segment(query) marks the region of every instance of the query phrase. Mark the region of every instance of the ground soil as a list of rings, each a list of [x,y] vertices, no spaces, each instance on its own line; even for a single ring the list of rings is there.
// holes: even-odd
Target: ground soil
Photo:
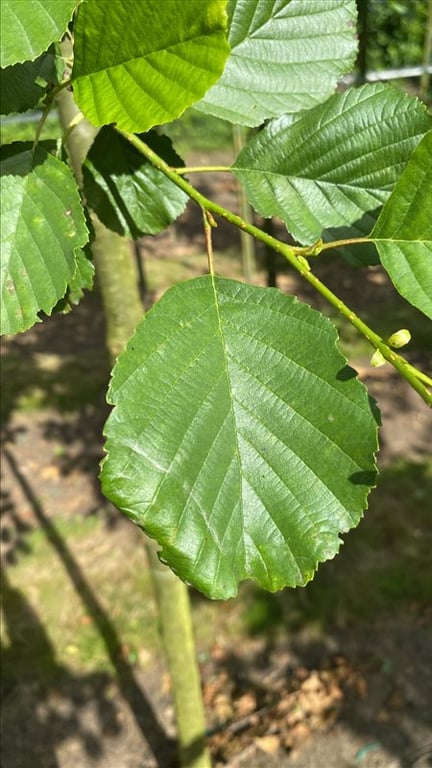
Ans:
[[[240,643],[226,640],[214,643],[202,665],[203,688],[211,734],[209,740],[215,765],[298,768],[425,768],[432,764],[432,607],[414,603],[408,611],[384,616],[371,623],[340,627],[319,638],[301,631],[274,639],[243,637]],[[164,664],[156,658],[142,668],[135,668],[119,656],[116,662],[117,675],[102,672],[75,674],[62,665],[54,683],[30,675],[18,680],[9,672],[7,647],[4,654],[6,673],[2,713],[3,768],[172,768],[176,765],[174,713]],[[49,528],[61,505],[61,515],[100,515],[105,522],[104,539],[107,548],[134,545],[137,530],[103,501],[97,485],[97,464],[102,453],[101,427],[106,415],[102,390],[93,401],[65,411],[60,406],[62,392],[50,391],[37,412],[18,409],[18,388],[4,417],[2,509],[5,579],[16,558],[25,556],[25,531],[42,525],[55,546],[55,530]],[[353,362],[380,405],[383,417],[380,464],[387,467],[400,456],[419,463],[430,453],[431,417],[429,409],[389,367],[372,369],[366,356]],[[4,354],[14,354],[27,361],[30,375],[35,365],[50,370],[85,353],[103,367],[103,327],[97,297],[87,297],[71,315],[52,317],[23,336],[5,343]],[[140,245],[148,277],[156,276],[163,288],[170,279],[170,265],[181,262],[188,277],[205,270],[202,236],[196,216],[189,207],[179,223],[165,234]],[[358,310],[386,299],[388,288],[378,269],[361,281],[353,269],[324,264],[320,269],[326,280]],[[215,248],[229,274],[239,274],[238,262],[223,255],[239,247],[237,238],[222,222],[215,233]],[[207,178],[204,190],[229,207],[236,208],[235,184],[221,176]],[[305,300],[312,300],[309,289],[299,285],[294,275],[284,271],[278,276],[281,290],[295,291]],[[49,642],[35,616],[33,626],[50,654]],[[430,356],[423,350],[412,359],[430,367]],[[150,284],[147,296],[148,304],[161,289]],[[53,463],[53,442],[62,449]],[[255,280],[265,281],[265,271],[260,271]],[[8,626],[9,639],[13,642],[13,627]]]

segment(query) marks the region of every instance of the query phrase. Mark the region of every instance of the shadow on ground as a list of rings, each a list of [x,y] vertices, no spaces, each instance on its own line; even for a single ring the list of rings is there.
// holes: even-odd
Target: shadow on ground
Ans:
[[[1,720],[4,731],[2,743],[3,765],[13,767],[32,765],[36,768],[57,767],[56,749],[62,741],[72,736],[78,741],[92,761],[105,755],[105,735],[117,736],[122,729],[108,692],[113,680],[107,675],[98,674],[81,677],[73,676],[56,662],[55,652],[37,615],[21,592],[10,586],[5,568],[2,574],[2,610],[9,643],[3,654],[3,666],[5,698],[20,694],[21,680],[14,678],[14,669],[21,667],[22,656],[37,659],[41,676],[35,678],[25,696],[25,712],[20,713],[19,722],[11,722],[7,715]],[[122,641],[104,608],[94,593],[68,545],[59,533],[54,522],[48,518],[30,483],[20,470],[12,452],[3,445],[2,454],[52,548],[62,563],[89,616],[97,628],[116,674],[116,681],[120,694],[130,711],[146,745],[143,749],[150,750],[159,766],[177,766],[175,746],[161,725],[131,666],[122,653]],[[96,726],[87,731],[79,717],[79,710],[90,703],[95,707]],[[19,526],[9,552],[11,562],[16,551],[25,554],[25,536],[27,529]],[[9,528],[16,526],[19,516],[6,495],[2,514],[10,517]],[[54,682],[54,704],[51,690],[43,684],[46,671]]]

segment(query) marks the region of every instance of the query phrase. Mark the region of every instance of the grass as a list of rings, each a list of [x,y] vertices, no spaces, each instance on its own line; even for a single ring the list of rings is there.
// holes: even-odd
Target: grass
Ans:
[[[3,583],[3,615],[2,641],[7,654],[8,667],[12,667],[15,676],[40,674],[45,677],[56,674],[63,665],[74,671],[113,671],[106,643],[102,638],[101,623],[95,620],[94,606],[86,597],[86,590],[78,590],[65,566],[65,562],[54,549],[42,529],[33,531],[25,540],[29,550],[16,566],[8,567],[8,584]],[[100,517],[77,518],[69,519],[59,518],[55,522],[56,531],[66,545],[78,571],[83,575],[89,589],[100,605],[106,633],[112,627],[120,642],[114,653],[123,653],[129,662],[135,663],[148,657],[139,654],[141,648],[145,648],[148,654],[159,647],[150,579],[144,556],[141,535],[133,526],[126,536],[122,531],[118,550],[110,551],[114,537],[108,537]]]
[[[116,637],[116,644],[110,651],[122,655],[127,663],[135,667],[145,668],[160,651],[157,618],[150,575],[145,557],[142,534],[133,524],[122,523],[119,529],[108,532],[99,517],[55,519],[55,527],[73,560],[77,571],[84,577],[87,587],[77,589],[77,584],[43,529],[34,530],[25,537],[25,554],[20,556],[16,565],[8,567],[2,586],[3,601],[2,646],[4,650],[4,676],[16,678],[35,676],[48,680],[56,677],[65,668],[74,673],[104,672],[115,673],[106,639]],[[238,611],[234,602],[216,603],[205,600],[197,593],[192,593],[198,652],[203,659],[221,632],[229,636],[241,626],[232,618]],[[95,611],[92,599],[97,600],[103,612]],[[88,599],[88,589],[94,598]]]

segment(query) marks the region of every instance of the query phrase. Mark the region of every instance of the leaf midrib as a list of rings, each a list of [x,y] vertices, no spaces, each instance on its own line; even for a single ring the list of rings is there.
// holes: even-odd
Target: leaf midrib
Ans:
[[[229,370],[227,348],[225,341],[218,299],[218,292],[215,280],[215,274],[211,273],[211,281],[214,298],[214,303],[218,325],[221,341],[222,353],[224,364],[224,372],[226,379],[230,402],[230,413],[233,425],[233,429],[235,440],[235,451],[239,472],[239,479],[240,505],[239,512],[243,521],[243,501],[241,491],[241,481],[243,473],[242,468],[242,462],[237,433],[237,426],[234,408],[234,399],[231,386],[231,380]]]

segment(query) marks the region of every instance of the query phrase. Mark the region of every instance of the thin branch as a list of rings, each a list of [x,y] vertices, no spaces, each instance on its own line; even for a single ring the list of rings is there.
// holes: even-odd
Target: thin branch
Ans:
[[[250,238],[246,232],[242,231],[240,233],[243,273],[247,282],[253,282],[253,278],[256,270],[255,240]],[[239,210],[242,217],[247,223],[253,223],[253,212],[247,196],[245,187],[237,179],[237,191]],[[233,125],[233,145],[237,157],[246,144],[247,131],[244,126]]]
[[[431,378],[426,374],[420,370],[416,368],[409,363],[407,361],[407,367],[412,370],[412,371],[417,378],[421,381],[428,387],[432,389],[432,378]]]
[[[34,156],[35,152],[40,139],[41,134],[45,123],[53,105],[54,101],[54,91],[52,91],[47,94],[47,100],[45,105],[41,116],[36,128],[36,132],[35,137],[33,144],[32,151]]]
[[[302,248],[294,247],[282,242],[228,210],[207,198],[173,170],[146,144],[135,135],[117,130],[127,140],[157,168],[182,190],[202,208],[222,217],[241,230],[261,241],[283,255],[295,270],[310,284],[367,339],[374,348],[379,350],[383,356],[409,383],[428,405],[432,408],[432,393],[424,381],[424,374],[420,373],[401,356],[397,353],[341,300],[314,275],[305,256],[311,256],[311,247]],[[338,241],[326,244],[327,248],[334,247],[345,241]],[[370,242],[367,238],[355,240],[357,242]]]
[[[41,117],[37,125],[35,137],[32,149],[33,154],[34,154],[40,139],[41,134],[46,121],[51,110],[55,102],[56,96],[65,88],[71,84],[71,80],[69,79],[49,90],[48,91],[46,97],[46,103],[43,109]]]

